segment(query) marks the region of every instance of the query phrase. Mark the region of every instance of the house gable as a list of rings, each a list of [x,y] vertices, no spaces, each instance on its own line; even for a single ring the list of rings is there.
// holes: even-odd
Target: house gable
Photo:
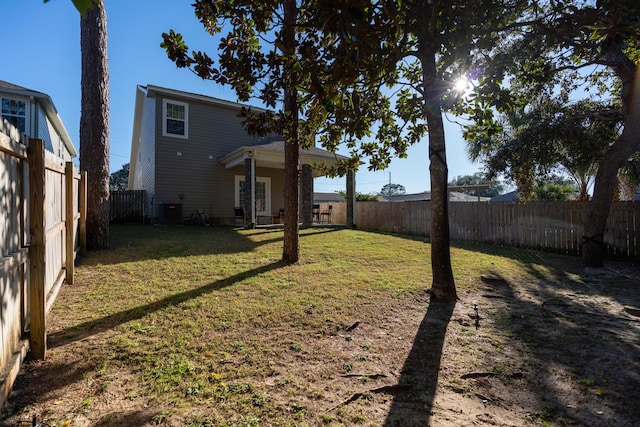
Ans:
[[[0,80],[0,105],[2,118],[18,129],[20,133],[25,135],[29,138],[35,138],[42,139],[45,143],[45,147],[60,157],[68,160],[79,155],[50,97],[43,93],[35,91]]]

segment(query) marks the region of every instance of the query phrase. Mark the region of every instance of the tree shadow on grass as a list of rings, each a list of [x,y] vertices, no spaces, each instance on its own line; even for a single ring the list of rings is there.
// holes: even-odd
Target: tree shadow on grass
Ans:
[[[54,401],[64,399],[63,390],[69,385],[82,383],[87,373],[95,371],[100,363],[100,359],[84,358],[80,355],[73,355],[59,362],[33,361],[24,365],[23,370],[18,378],[8,399],[8,410],[1,413],[0,424],[9,417],[24,410],[34,403],[41,400]],[[48,346],[51,350],[101,333],[115,328],[129,321],[140,319],[152,313],[170,306],[175,306],[208,293],[224,288],[253,277],[275,270],[284,266],[283,262],[274,262],[211,283],[204,286],[169,296],[160,300],[89,321],[55,332],[48,334]],[[133,420],[139,420],[141,425],[159,415],[151,411],[132,412],[121,414],[128,423]],[[107,416],[96,425],[121,425],[112,416],[117,418],[118,414]]]
[[[535,400],[529,403],[533,421],[552,421],[587,426],[635,426],[640,416],[640,408],[637,404],[640,399],[640,360],[637,356],[640,345],[640,330],[637,320],[621,311],[610,291],[603,287],[596,289],[587,283],[547,280],[516,284],[505,281],[488,289],[489,294],[503,299],[495,315],[495,327],[509,338],[509,347],[528,357],[527,365],[521,367],[523,372],[509,372],[507,360],[495,361],[494,371],[502,374],[494,379],[510,387],[516,373],[526,380],[526,384]]]
[[[138,410],[114,412],[104,416],[93,425],[93,427],[97,427],[128,426],[138,426],[147,425],[162,424],[162,420],[164,416],[164,412],[162,410],[152,409],[146,409],[142,410]]]
[[[38,401],[46,400],[51,402],[65,398],[63,389],[71,384],[81,384],[87,373],[95,370],[95,361],[75,358],[52,364],[40,361],[35,361],[23,365],[21,372],[10,393],[5,406],[0,413],[0,425],[8,425],[2,422],[15,415],[19,416],[23,412],[27,413],[31,405]],[[41,368],[46,365],[46,369]]]
[[[425,316],[422,321],[415,337],[413,345],[402,369],[399,384],[391,388],[393,395],[392,405],[384,424],[385,427],[400,427],[423,426],[428,425],[430,417],[430,411],[437,387],[443,347],[448,325],[456,303],[440,301],[432,298]]]
[[[232,254],[252,251],[257,247],[277,240],[281,240],[281,236],[259,241],[255,241],[239,230],[229,227],[205,227],[153,226],[134,224],[119,224],[111,226],[110,239],[110,248],[104,250],[88,252],[86,256],[80,258],[78,264],[86,267],[152,260],[159,260],[175,257],[183,257],[216,254]]]
[[[169,296],[160,300],[144,305],[136,307],[76,325],[70,328],[48,334],[48,348],[54,348],[59,347],[114,328],[130,321],[140,319],[152,313],[170,306],[175,306],[203,295],[235,284],[245,280],[285,266],[283,262],[279,261],[252,269],[211,283],[204,286]]]
[[[221,226],[207,227],[153,226],[134,224],[118,224],[111,227],[111,244],[109,249],[89,252],[85,257],[79,259],[79,266],[88,267],[99,265],[107,265],[148,260],[158,260],[175,257],[181,257],[251,252],[262,246],[283,241],[283,230],[279,228],[263,228],[249,231],[230,227]],[[329,228],[325,229],[309,228],[300,233],[301,240],[308,236],[343,230],[345,228]]]

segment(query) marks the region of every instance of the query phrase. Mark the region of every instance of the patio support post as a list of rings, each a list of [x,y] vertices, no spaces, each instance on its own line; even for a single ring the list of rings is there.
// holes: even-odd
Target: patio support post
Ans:
[[[347,222],[347,226],[351,228],[356,228],[356,206],[355,175],[355,171],[348,171],[346,178],[346,188]]]
[[[245,219],[249,219],[251,228],[255,227],[255,215],[253,211],[254,189],[254,178],[253,173],[255,169],[252,156],[251,155],[245,159],[245,178],[243,190],[243,200],[240,202],[243,204]]]
[[[308,164],[302,164],[301,183],[301,214],[303,226],[308,227],[312,225],[313,217],[312,208],[313,210],[313,172],[311,166]]]

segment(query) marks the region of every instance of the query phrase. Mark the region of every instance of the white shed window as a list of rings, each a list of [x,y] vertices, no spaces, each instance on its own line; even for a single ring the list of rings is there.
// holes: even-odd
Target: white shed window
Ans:
[[[267,215],[271,214],[271,179],[268,177],[256,177],[256,184],[255,195],[256,215]],[[235,206],[242,206],[244,198],[244,191],[245,177],[240,175],[236,175],[235,184]]]
[[[15,127],[22,133],[26,132],[26,102],[14,99],[2,98],[1,103],[1,108],[2,118],[6,120]]]
[[[163,136],[168,136],[186,139],[188,138],[188,104],[183,102],[167,100],[163,100],[163,128],[162,130]]]

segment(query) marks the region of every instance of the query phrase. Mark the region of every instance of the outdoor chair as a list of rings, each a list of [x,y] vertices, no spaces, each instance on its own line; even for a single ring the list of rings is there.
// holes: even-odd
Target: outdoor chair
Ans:
[[[209,225],[209,218],[207,214],[201,209],[197,209],[197,225],[202,225],[204,226]]]
[[[234,210],[235,217],[235,221],[236,225],[241,225],[245,226],[246,224],[246,220],[244,210],[244,208],[240,207],[235,207]]]
[[[320,216],[321,220],[322,223],[327,222],[325,223],[331,223],[332,206],[330,205],[329,205],[327,210],[324,210],[320,212]],[[326,221],[325,220],[326,217]]]
[[[283,224],[284,222],[284,208],[280,208],[279,211],[278,216],[278,220],[280,224]]]
[[[318,204],[313,204],[312,213],[312,222],[320,222],[320,205]]]

